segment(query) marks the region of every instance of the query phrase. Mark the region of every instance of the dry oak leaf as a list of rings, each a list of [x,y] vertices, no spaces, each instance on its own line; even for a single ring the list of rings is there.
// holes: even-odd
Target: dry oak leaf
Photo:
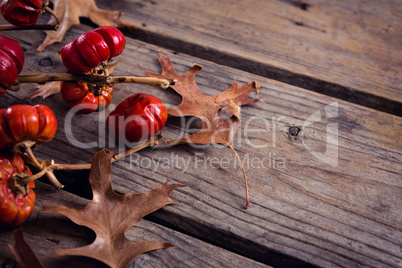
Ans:
[[[38,89],[33,92],[25,97],[26,100],[29,100],[37,97],[41,97],[44,99],[55,94],[60,93],[61,89],[61,86],[62,82],[60,81],[52,81],[38,86]]]
[[[158,241],[131,241],[124,237],[124,233],[127,229],[138,222],[146,215],[161,208],[166,205],[174,203],[169,196],[170,192],[179,187],[185,186],[181,184],[169,184],[167,183],[152,191],[139,194],[130,194],[120,195],[114,192],[112,188],[111,173],[111,160],[114,154],[106,149],[97,153],[92,160],[92,166],[89,179],[93,192],[93,200],[85,207],[71,209],[63,206],[49,207],[44,208],[43,211],[48,212],[56,212],[66,216],[78,225],[82,225],[92,229],[96,234],[96,238],[93,243],[80,248],[66,249],[61,249],[52,254],[57,255],[74,255],[85,256],[93,258],[103,262],[111,267],[126,267],[135,258],[139,255],[145,252],[157,249],[166,248],[173,246],[172,244]]]
[[[66,32],[74,25],[80,24],[80,17],[85,17],[90,19],[91,21],[99,26],[114,26],[116,27],[120,25],[120,19],[123,13],[120,11],[112,11],[100,9],[96,5],[95,0],[50,0],[54,5],[54,11],[60,22],[59,29],[56,31],[45,31],[46,37],[42,44],[37,49],[37,51],[43,51],[48,46],[57,42],[61,42]],[[56,19],[52,16],[48,23],[51,24],[56,24]]]
[[[220,94],[211,96],[205,95],[198,87],[195,81],[195,75],[203,68],[199,65],[195,64],[187,71],[181,75],[177,74],[171,62],[169,57],[164,57],[161,51],[159,59],[162,70],[162,74],[156,74],[144,71],[148,76],[161,78],[176,79],[175,85],[171,86],[176,92],[182,96],[182,101],[179,105],[168,110],[170,116],[195,116],[200,118],[202,122],[202,126],[201,130],[189,136],[183,137],[177,140],[166,140],[164,144],[182,144],[186,143],[205,144],[211,144],[215,143],[224,144],[230,144],[237,130],[240,120],[240,105],[244,105],[261,101],[261,99],[257,99],[249,98],[248,95],[254,91],[259,92],[260,84],[254,81],[239,88],[236,79],[230,88]],[[224,117],[219,115],[220,111],[230,115],[230,117]]]

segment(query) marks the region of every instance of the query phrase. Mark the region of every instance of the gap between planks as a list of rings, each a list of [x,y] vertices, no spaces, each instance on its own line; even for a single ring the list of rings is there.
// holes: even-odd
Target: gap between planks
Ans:
[[[398,32],[402,24],[394,21],[401,9],[397,1],[391,1],[386,5],[378,6],[375,1],[368,0],[358,4],[340,0],[336,4],[323,1],[300,1],[282,0],[265,2],[250,0],[241,3],[228,0],[219,2],[207,1],[202,4],[192,0],[185,2],[175,0],[142,2],[129,0],[110,3],[102,0],[98,0],[98,4],[109,9],[124,10],[123,23],[133,27],[123,30],[128,36],[169,49],[194,56],[292,85],[391,114],[402,116],[402,108],[397,73],[401,66],[397,64],[395,49],[398,38],[392,31]],[[379,30],[388,23],[388,29]],[[378,13],[369,12],[374,8]]]
[[[175,51],[179,53],[183,53],[219,64],[271,79],[301,88],[346,101],[380,111],[400,116],[402,116],[402,104],[394,100],[386,98],[365,92],[359,91],[353,88],[317,79],[301,74],[292,72],[245,58],[235,54],[226,53],[213,48],[193,43],[189,43],[185,41],[156,33],[148,31],[145,29],[136,28],[131,30],[121,29],[126,36],[167,49]],[[179,46],[180,51],[176,50]]]

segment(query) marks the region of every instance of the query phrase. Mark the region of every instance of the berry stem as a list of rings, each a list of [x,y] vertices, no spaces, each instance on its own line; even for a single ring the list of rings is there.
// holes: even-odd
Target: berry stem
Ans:
[[[91,164],[55,164],[53,160],[49,161],[39,160],[34,156],[30,146],[35,143],[29,143],[23,142],[18,145],[17,152],[20,153],[26,162],[28,164],[34,167],[36,169],[41,171],[31,176],[26,175],[16,176],[15,181],[16,186],[22,187],[31,181],[41,178],[44,174],[48,178],[52,185],[59,189],[64,186],[58,181],[53,172],[53,171],[58,170],[84,170],[91,169]],[[134,153],[146,148],[154,145],[158,145],[159,139],[160,141],[160,136],[155,136],[140,144],[120,154],[116,155],[112,158],[111,163],[115,162]]]
[[[51,166],[52,162],[51,161],[50,165],[45,163],[47,162],[43,161],[39,161],[34,155],[32,151],[31,146],[27,145],[29,146],[20,147],[21,152],[25,162],[29,164],[38,170],[45,170],[44,174],[49,181],[54,187],[59,189],[64,187],[58,180],[54,174],[52,170],[51,170],[46,166]]]
[[[137,146],[133,147],[122,153],[117,155],[114,155],[112,159],[111,158],[111,163],[113,163],[134,153],[151,146],[156,145],[158,144],[159,138],[157,137],[153,137],[142,143]],[[89,163],[87,164],[74,164],[76,165],[68,164],[54,164],[49,166],[48,169],[52,171],[57,170],[82,170],[91,169],[91,164]]]

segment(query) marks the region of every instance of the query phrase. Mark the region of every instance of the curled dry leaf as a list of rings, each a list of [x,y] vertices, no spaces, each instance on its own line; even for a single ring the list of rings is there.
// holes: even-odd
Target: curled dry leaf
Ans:
[[[44,266],[37,257],[35,253],[29,245],[25,240],[23,234],[22,228],[14,229],[15,245],[9,245],[10,248],[15,256],[17,261],[22,268],[43,268]]]
[[[54,255],[77,255],[90,257],[99,260],[112,267],[126,267],[134,258],[143,253],[149,251],[173,246],[172,244],[158,241],[130,241],[124,237],[124,233],[127,229],[138,222],[146,215],[165,206],[165,205],[174,203],[169,196],[170,192],[179,187],[185,186],[181,184],[169,184],[167,183],[152,191],[139,194],[131,194],[119,195],[113,191],[111,179],[111,160],[114,154],[104,149],[96,154],[92,161],[92,166],[89,179],[93,192],[93,200],[85,207],[71,209],[63,206],[49,207],[44,208],[44,212],[56,212],[65,215],[77,224],[85,226],[92,229],[96,234],[96,238],[92,244],[80,248],[68,249],[62,249],[55,252]]]
[[[57,17],[60,21],[60,25],[58,31],[45,31],[47,36],[41,45],[37,49],[37,51],[43,51],[48,46],[56,42],[61,42],[66,32],[74,25],[80,24],[80,17],[85,17],[90,19],[94,23],[100,26],[114,26],[116,27],[120,25],[120,18],[122,15],[122,11],[112,11],[100,9],[96,5],[95,0],[50,0],[54,5],[54,11]],[[53,17],[49,20],[49,24],[55,24],[57,20]]]
[[[184,143],[207,144],[219,143],[222,144],[230,144],[239,124],[240,106],[261,101],[261,99],[255,99],[247,97],[251,92],[256,91],[258,92],[261,85],[255,81],[239,87],[235,79],[230,88],[220,94],[211,96],[205,95],[198,87],[195,81],[195,76],[202,68],[199,64],[194,64],[188,71],[181,75],[177,74],[169,58],[160,53],[159,61],[162,68],[162,74],[156,74],[149,72],[145,72],[148,76],[161,78],[176,79],[175,85],[171,86],[176,92],[182,96],[182,103],[175,107],[168,109],[169,115],[176,116],[195,116],[200,118],[202,122],[202,126],[201,130],[194,134],[182,138],[178,140],[167,140],[165,144],[180,144]],[[230,115],[230,117],[221,117],[218,112],[220,111]]]

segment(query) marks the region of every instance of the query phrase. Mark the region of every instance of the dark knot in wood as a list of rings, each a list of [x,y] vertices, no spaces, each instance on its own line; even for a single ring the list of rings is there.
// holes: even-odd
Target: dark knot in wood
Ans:
[[[289,131],[288,131],[291,136],[297,136],[301,130],[301,128],[297,126],[290,126],[289,129]]]

